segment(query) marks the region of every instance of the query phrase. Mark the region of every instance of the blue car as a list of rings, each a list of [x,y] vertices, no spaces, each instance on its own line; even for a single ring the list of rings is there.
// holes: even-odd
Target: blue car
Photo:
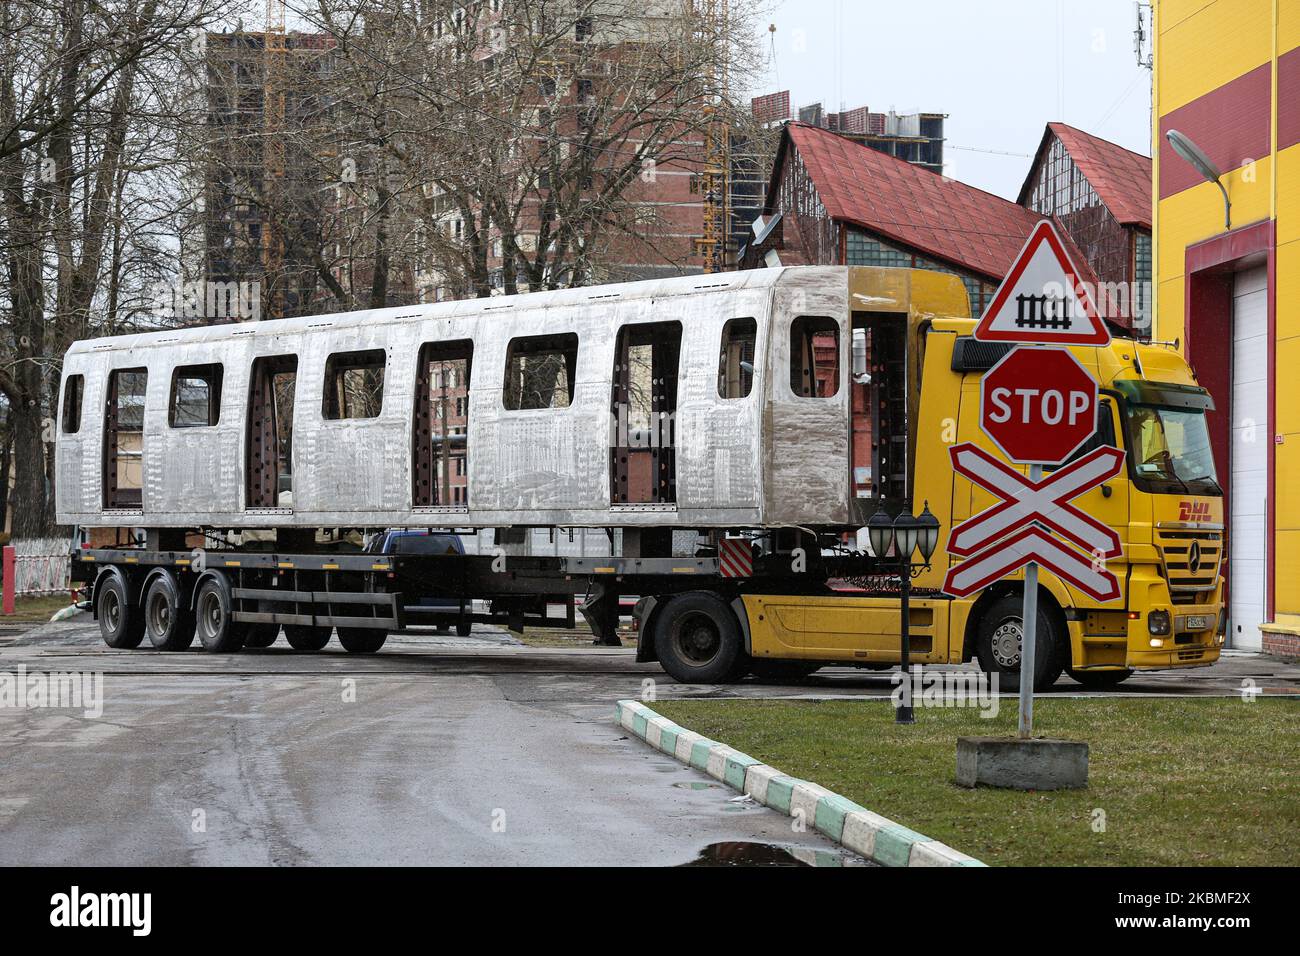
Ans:
[[[391,529],[377,535],[366,548],[366,553],[405,555],[464,555],[465,551],[460,537],[453,533]],[[471,635],[471,621],[459,619],[462,612],[462,602],[454,598],[438,596],[425,596],[403,606],[406,614],[417,621],[424,619],[436,626],[439,632],[447,632],[454,618],[457,635],[464,637]],[[471,610],[467,599],[463,604],[466,611]]]

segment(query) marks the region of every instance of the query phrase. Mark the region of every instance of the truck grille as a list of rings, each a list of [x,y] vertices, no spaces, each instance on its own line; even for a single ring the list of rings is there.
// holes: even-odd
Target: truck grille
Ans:
[[[1167,530],[1156,530],[1156,544],[1160,552],[1168,584],[1174,604],[1199,601],[1198,592],[1212,591],[1216,585],[1222,553],[1223,532],[1218,530],[1197,530],[1189,529]]]

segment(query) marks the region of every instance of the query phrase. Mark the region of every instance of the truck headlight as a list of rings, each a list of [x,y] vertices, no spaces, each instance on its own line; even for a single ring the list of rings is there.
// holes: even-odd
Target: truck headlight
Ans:
[[[1156,610],[1148,613],[1148,625],[1149,633],[1153,635],[1167,635],[1170,631],[1170,615],[1168,611],[1162,610]]]

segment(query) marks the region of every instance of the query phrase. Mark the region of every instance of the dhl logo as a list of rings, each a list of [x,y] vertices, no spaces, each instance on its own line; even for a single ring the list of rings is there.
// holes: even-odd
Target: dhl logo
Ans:
[[[1211,515],[1209,502],[1179,501],[1179,520],[1186,522],[1208,520]]]

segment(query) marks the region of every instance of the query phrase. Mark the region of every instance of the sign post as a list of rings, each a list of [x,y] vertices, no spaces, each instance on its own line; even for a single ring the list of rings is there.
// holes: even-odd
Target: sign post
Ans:
[[[1029,739],[1032,731],[1033,692],[1036,658],[1038,566],[1038,561],[1030,561],[1025,569],[1022,621],[1022,639],[1018,718],[1018,736],[1022,739]],[[1030,482],[1042,481],[1042,464],[1032,464],[1029,470]]]
[[[1028,479],[968,442],[951,449],[954,470],[1002,498],[1001,503],[952,529],[949,551],[968,559],[950,568],[943,590],[963,597],[1023,567],[1024,581],[1021,628],[1018,739],[1031,740],[1036,657],[1039,563],[1102,602],[1119,596],[1118,581],[1104,568],[1104,558],[1119,555],[1118,535],[1067,502],[1117,473],[1124,459],[1118,449],[1101,448],[1061,468],[1092,437],[1097,427],[1097,381],[1064,346],[1102,346],[1110,343],[1108,331],[1051,221],[1039,221],[975,329],[976,340],[1014,343],[1016,347],[986,373],[981,382],[980,424],[983,431],[1011,462],[1028,466]],[[1087,556],[1054,539],[1049,530],[1090,551]],[[1044,466],[1059,468],[1044,480]]]

